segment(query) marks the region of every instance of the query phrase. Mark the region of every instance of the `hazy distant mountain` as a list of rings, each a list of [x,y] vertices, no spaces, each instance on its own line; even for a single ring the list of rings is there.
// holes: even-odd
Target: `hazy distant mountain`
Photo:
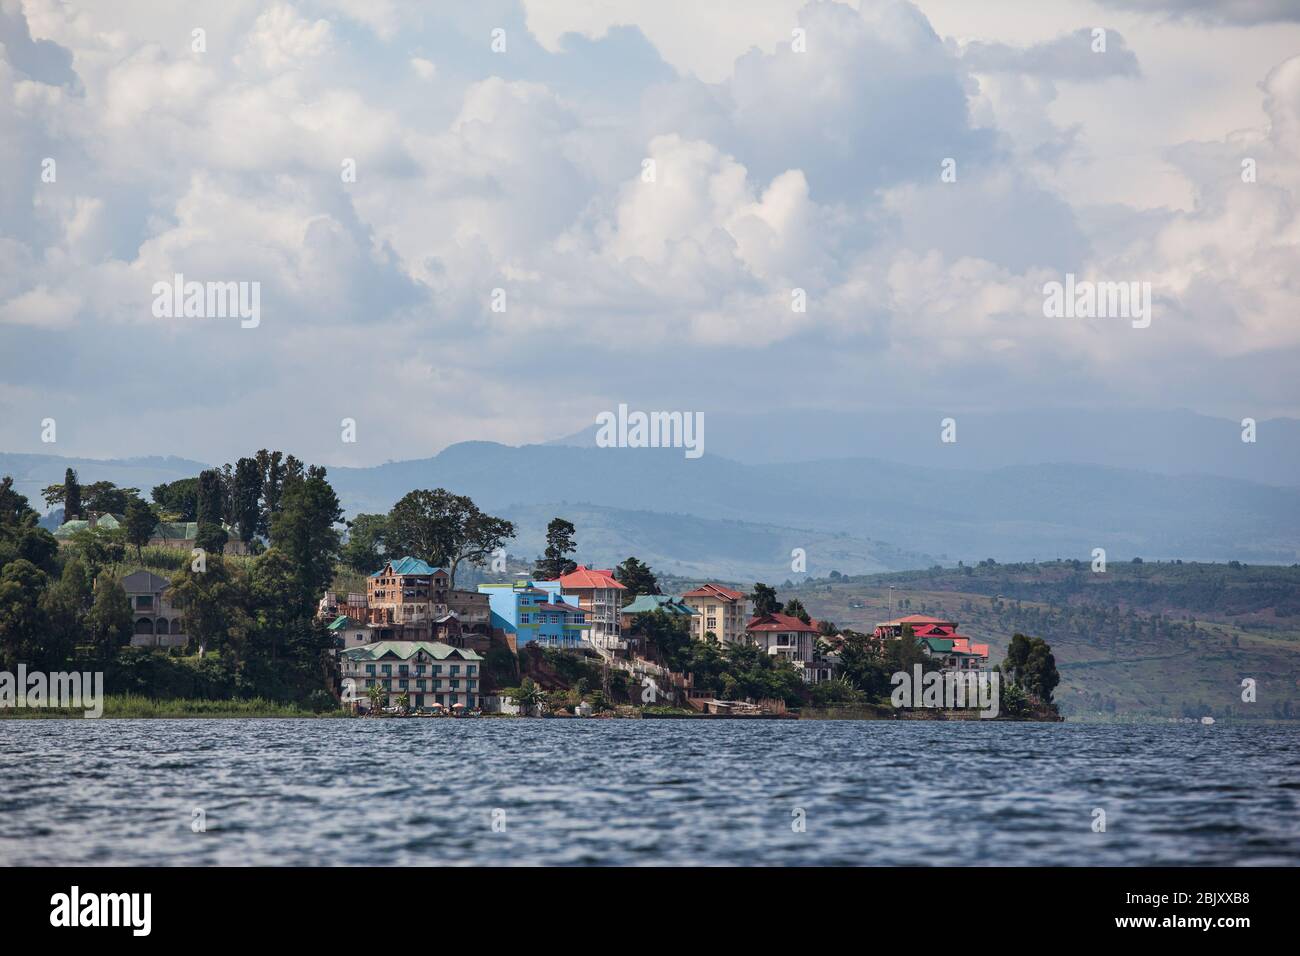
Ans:
[[[583,448],[535,445],[516,448],[489,443],[464,443],[450,447],[434,458],[363,469],[333,469],[330,476],[351,508],[385,510],[408,489],[440,485],[469,494],[491,510],[559,502],[767,524],[868,538],[951,561],[994,557],[1000,560],[1087,556],[1094,547],[1105,547],[1109,555],[1293,563],[1300,554],[1300,490],[1212,477],[1176,477],[1092,466],[1046,465],[967,471],[856,459],[788,464],[746,465],[711,454],[687,461],[680,450]]]
[[[521,527],[513,554],[536,554],[547,519],[558,513],[575,521],[583,557],[605,564],[632,552],[666,570],[746,579],[758,569],[774,566],[765,578],[799,578],[789,570],[791,548],[805,549],[809,574],[850,573],[992,557],[1002,561],[1088,556],[1102,546],[1111,560],[1135,556],[1290,564],[1300,559],[1300,490],[1219,477],[1162,475],[1146,471],[1063,464],[962,470],[858,458],[793,463],[743,464],[712,453],[703,458],[688,461],[678,449],[610,449],[547,445],[514,447],[482,442],[458,443],[432,458],[364,468],[330,468],[329,475],[349,513],[386,511],[408,490],[441,486],[472,496],[484,509],[514,517]],[[120,462],[72,461],[85,482],[106,478],[147,489],[159,481],[196,474],[202,465],[177,459],[140,459]],[[24,475],[24,491],[38,503],[39,486],[61,480],[67,461],[47,456],[0,455],[0,469]]]
[[[693,515],[617,509],[566,503],[509,506],[500,512],[515,522],[519,533],[509,548],[510,554],[532,559],[544,550],[546,524],[557,515],[572,521],[578,529],[578,562],[608,568],[633,554],[656,570],[690,578],[718,578],[737,582],[799,580],[806,575],[792,571],[792,551],[801,547],[807,556],[806,572],[823,577],[833,570],[865,568],[888,570],[927,567],[935,562],[931,556],[845,533],[819,532],[748,522],[702,518]]]
[[[39,493],[48,485],[62,483],[68,466],[75,469],[82,484],[104,480],[111,481],[121,487],[137,487],[148,500],[151,489],[158,484],[196,475],[210,465],[172,456],[156,456],[121,459],[64,458],[55,455],[19,454],[0,453],[0,475],[11,475],[15,480],[15,488],[27,497],[32,507],[42,512],[46,506]]]
[[[1132,469],[1170,475],[1203,474],[1277,485],[1300,486],[1300,421],[1293,419],[1258,420],[1255,444],[1241,442],[1241,422],[1207,417],[1188,411],[1044,409],[1035,408],[1014,412],[956,415],[957,442],[940,443],[940,421],[950,413],[939,410],[853,412],[791,410],[761,415],[705,412],[705,453],[754,464],[849,458],[869,458],[931,467],[983,469],[1054,462]],[[550,444],[595,447],[596,425]]]

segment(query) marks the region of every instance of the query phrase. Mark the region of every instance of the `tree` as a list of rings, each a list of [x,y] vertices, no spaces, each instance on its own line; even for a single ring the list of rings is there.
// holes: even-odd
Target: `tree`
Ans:
[[[370,704],[370,713],[379,713],[382,709],[387,696],[387,690],[381,684],[380,679],[376,679],[367,689],[366,693]]]
[[[151,539],[158,524],[157,514],[139,497],[133,497],[128,501],[125,513],[125,532],[127,542],[137,548],[137,558],[143,561],[142,548]]]
[[[25,560],[48,574],[58,574],[58,543],[51,533],[38,525],[39,515],[29,505],[26,497],[13,490],[13,477],[5,476],[0,482],[0,569],[10,562],[16,560]]]
[[[657,580],[650,567],[640,561],[635,557],[628,557],[624,562],[615,568],[614,577],[626,587],[625,598],[625,603],[630,603],[633,598],[638,595],[657,595],[661,594]]]
[[[232,496],[232,512],[234,521],[237,525],[240,539],[246,546],[251,546],[258,533],[261,522],[261,511],[262,475],[256,459],[244,457],[238,460],[234,469]]]
[[[571,573],[578,565],[567,557],[577,549],[573,539],[576,530],[574,525],[565,519],[557,517],[548,523],[546,538],[547,543],[543,556],[536,561],[534,575],[540,580],[555,580],[566,574]]]
[[[133,630],[133,614],[129,599],[120,583],[105,575],[100,578],[95,588],[94,602],[86,618],[86,627],[92,642],[99,651],[102,658],[110,657],[120,645],[129,643]]]
[[[31,663],[43,657],[43,640],[47,630],[47,620],[39,602],[48,582],[48,576],[28,560],[19,559],[9,562],[0,573],[0,669],[12,672],[18,663]]]
[[[93,529],[84,528],[75,532],[71,539],[72,548],[84,560],[92,578],[96,578],[105,570],[123,561],[126,553],[126,539],[124,530],[118,529],[97,528]]]
[[[210,647],[228,653],[237,660],[244,655],[250,622],[246,610],[248,603],[244,583],[227,565],[219,553],[208,557],[205,571],[195,571],[187,564],[172,579],[171,601],[182,608],[186,633],[198,642],[200,654]]]
[[[458,566],[465,561],[479,563],[515,535],[513,522],[482,513],[470,498],[453,494],[442,488],[431,490],[411,491],[398,501],[388,516],[387,539],[390,553],[411,555],[447,568],[453,589]]]
[[[1054,657],[1048,644],[1040,638],[1034,638],[1034,645],[1026,662],[1024,673],[1024,686],[1026,690],[1047,704],[1052,704],[1053,692],[1061,680]]]
[[[288,485],[279,512],[273,517],[270,530],[272,546],[283,552],[295,567],[299,591],[295,605],[300,616],[310,617],[322,591],[331,583],[340,546],[340,533],[334,526],[342,521],[342,513],[336,494],[326,479],[324,468],[313,468],[307,476]]]
[[[642,612],[634,615],[631,624],[631,630],[645,638],[647,643],[657,649],[660,658],[672,670],[679,671],[683,669],[691,642],[688,618],[684,615],[670,614],[660,608],[650,612]]]
[[[69,468],[65,470],[64,495],[64,521],[80,517],[82,508],[80,487],[75,469]]]
[[[342,562],[353,570],[362,573],[369,573],[382,566],[387,556],[386,540],[388,519],[386,515],[361,513],[347,523],[348,531],[348,538],[341,551]]]
[[[195,543],[196,547],[210,554],[222,554],[229,539],[229,534],[220,524],[200,523],[196,534]]]
[[[197,521],[198,503],[198,478],[187,478],[155,486],[151,493],[152,499],[170,520],[185,522]]]
[[[811,617],[798,599],[792,598],[787,603],[784,608],[782,613],[797,618],[806,624],[811,623]]]
[[[748,596],[754,605],[754,611],[756,616],[777,612],[780,608],[775,589],[761,582],[757,582],[754,587],[754,591]]]
[[[130,499],[139,495],[139,488],[120,488],[110,481],[99,481],[81,488],[80,493],[83,506],[83,513],[90,513],[123,515]]]
[[[282,462],[283,454],[279,451],[271,452],[262,448],[255,457],[262,476],[261,496],[263,503],[263,509],[259,531],[264,534],[269,533],[270,522],[274,515],[278,513],[285,472]]]
[[[196,519],[199,524],[222,524],[225,510],[223,504],[224,491],[220,472],[216,469],[206,469],[198,475]]]

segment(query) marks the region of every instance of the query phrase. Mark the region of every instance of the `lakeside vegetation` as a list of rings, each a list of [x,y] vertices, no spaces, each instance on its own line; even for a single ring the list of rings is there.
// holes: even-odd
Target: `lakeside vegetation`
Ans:
[[[348,712],[337,707],[318,711],[295,704],[261,698],[216,700],[197,698],[154,698],[143,695],[105,695],[101,718],[139,719],[216,718],[328,718],[349,716]],[[2,708],[0,712],[0,719],[85,718],[85,708]]]

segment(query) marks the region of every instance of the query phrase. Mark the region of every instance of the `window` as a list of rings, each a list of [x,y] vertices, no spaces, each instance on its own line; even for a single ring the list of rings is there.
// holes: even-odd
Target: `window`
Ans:
[[[381,670],[384,675],[392,675],[392,670],[391,665],[385,664],[381,666]]]
[[[152,609],[153,605],[153,598],[149,595],[142,595],[136,597],[136,607],[139,609]]]
[[[467,665],[466,672],[467,676],[470,675],[474,675],[476,671],[476,665],[471,664]]]
[[[459,665],[450,665],[450,669],[449,673],[454,676],[459,674]]]
[[[365,665],[365,673],[368,675],[375,675],[376,671],[375,665],[371,664]]]

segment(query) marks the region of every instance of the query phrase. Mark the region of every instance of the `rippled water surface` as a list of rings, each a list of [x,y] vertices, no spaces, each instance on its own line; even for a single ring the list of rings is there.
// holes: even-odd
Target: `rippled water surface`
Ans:
[[[1300,861],[1300,729],[1292,727],[1152,726],[795,721],[269,720],[0,720],[0,864],[445,864],[1293,864]],[[1095,807],[1106,811],[1106,832],[1092,832]],[[194,810],[203,809],[207,832],[193,832]]]

